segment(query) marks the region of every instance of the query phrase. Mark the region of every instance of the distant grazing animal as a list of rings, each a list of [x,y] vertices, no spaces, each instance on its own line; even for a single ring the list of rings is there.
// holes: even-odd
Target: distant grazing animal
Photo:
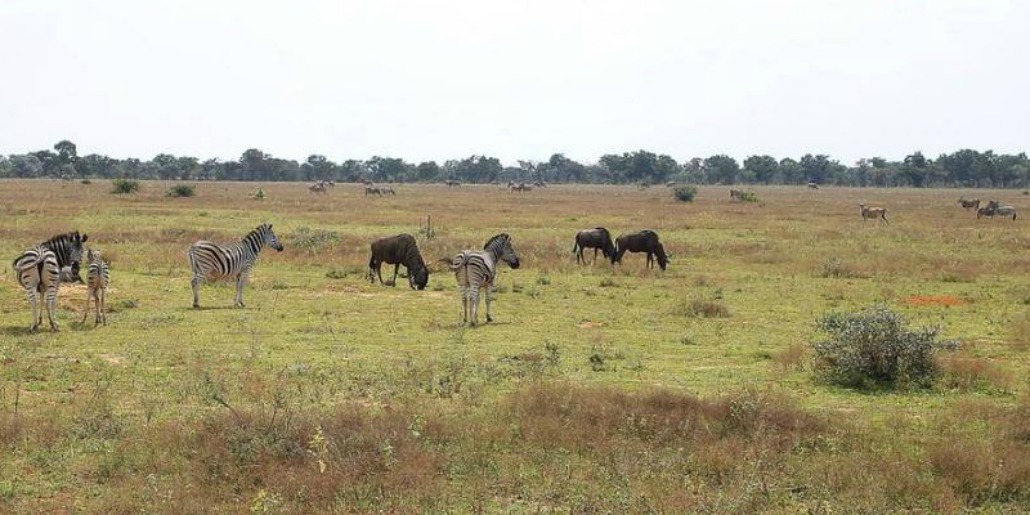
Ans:
[[[281,252],[284,248],[272,230],[272,225],[267,223],[261,225],[243,237],[239,243],[223,246],[207,241],[197,241],[187,251],[192,277],[191,284],[193,295],[193,308],[199,308],[199,288],[204,281],[224,280],[236,280],[235,307],[244,307],[242,294],[244,285],[252,270],[261,249],[265,244]]]
[[[616,250],[611,259],[613,264],[620,263],[623,256],[627,251],[636,253],[643,252],[647,252],[646,263],[648,268],[653,268],[653,263],[656,257],[659,266],[661,270],[665,271],[668,261],[668,255],[665,253],[663,245],[659,242],[659,237],[657,233],[651,230],[645,230],[639,231],[641,232],[620,235],[616,240]]]
[[[576,235],[573,249],[573,253],[576,254],[577,264],[582,263],[586,263],[583,253],[586,248],[594,248],[594,258],[591,264],[596,261],[597,251],[601,250],[603,257],[607,260],[611,260],[614,255],[616,250],[610,233],[605,227],[597,227],[593,229],[580,230]]]
[[[38,304],[40,294],[44,295],[44,302],[52,332],[59,329],[55,318],[56,300],[61,279],[61,269],[68,266],[74,275],[78,276],[83,250],[83,243],[87,241],[88,236],[75,231],[55,236],[24,252],[13,261],[13,268],[19,282],[26,292],[32,307],[33,323],[30,328],[31,333],[38,331],[42,321],[42,310]]]
[[[498,261],[508,262],[512,269],[519,269],[520,261],[517,254],[512,245],[510,236],[503,233],[495,236],[488,240],[482,251],[469,250],[463,251],[450,260],[449,267],[455,274],[458,285],[461,290],[463,313],[462,323],[470,323],[474,327],[478,321],[478,304],[479,290],[486,288],[486,321],[491,323],[492,319],[490,311],[491,297],[497,272],[496,266]]]
[[[383,193],[381,188],[378,187],[366,186],[365,191],[365,196],[373,195],[382,196]]]
[[[819,187],[818,183],[814,182],[809,182],[806,186],[810,189],[818,190],[820,188]]]
[[[108,264],[102,257],[99,251],[91,249],[87,251],[87,260],[88,264],[87,273],[87,288],[86,308],[83,316],[82,323],[85,323],[90,310],[91,300],[95,301],[96,308],[95,325],[102,324],[106,326],[106,292],[109,281],[109,268]]]
[[[391,187],[379,187],[380,195],[384,195],[388,194],[393,196],[397,196],[395,190]]]
[[[412,289],[422,290],[426,287],[429,276],[429,271],[417,247],[415,238],[409,234],[400,234],[395,236],[382,238],[371,243],[371,255],[368,266],[368,274],[370,281],[374,283],[377,276],[381,284],[395,286],[399,267],[402,263],[406,267],[409,283]],[[381,267],[383,263],[395,265],[393,277],[389,283],[384,282],[381,275]]]
[[[1017,212],[1014,206],[1000,204],[995,200],[991,200],[985,207],[978,210],[977,217],[988,216],[993,219],[997,215],[1006,218],[1012,217],[1011,218],[1014,222],[1017,217]],[[981,216],[981,211],[983,212]]]
[[[445,184],[449,187],[459,187],[461,186],[461,182],[456,180],[450,179],[445,181]]]
[[[548,186],[547,185],[544,181],[540,180],[536,180],[533,184],[534,187],[542,188],[546,188]]]
[[[880,219],[885,224],[890,224],[886,216],[887,209],[882,207],[868,207],[863,203],[859,203],[861,214],[864,222],[867,219]]]
[[[980,206],[980,200],[977,198],[967,200],[961,197],[958,201],[959,205],[963,208],[968,209],[978,210]]]
[[[308,187],[310,193],[319,193],[326,194],[326,185],[321,182],[317,182]]]
[[[530,191],[532,190],[532,186],[528,185],[524,183],[519,183],[510,187],[510,192],[518,192],[520,193]]]

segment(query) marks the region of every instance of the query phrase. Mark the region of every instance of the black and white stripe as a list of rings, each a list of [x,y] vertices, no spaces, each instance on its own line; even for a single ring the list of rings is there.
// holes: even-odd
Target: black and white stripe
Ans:
[[[13,267],[19,282],[26,291],[33,309],[33,323],[29,331],[37,332],[42,322],[42,311],[38,304],[40,294],[44,294],[45,306],[52,332],[59,329],[55,318],[56,302],[63,267],[70,267],[72,274],[77,276],[82,254],[82,247],[88,236],[75,231],[70,233],[55,236],[33,248],[27,250],[14,260]]]
[[[236,279],[235,307],[243,307],[242,290],[245,283],[263,246],[267,245],[281,252],[283,247],[274,233],[270,224],[262,224],[245,236],[240,243],[224,246],[207,241],[198,241],[189,248],[188,257],[192,275],[191,285],[193,293],[193,307],[199,307],[199,286],[206,281]]]
[[[102,323],[106,326],[106,292],[109,281],[109,265],[101,256],[100,252],[93,249],[87,250],[87,290],[86,309],[83,316],[82,322],[85,323],[90,310],[91,301],[95,302],[96,306],[95,325]]]
[[[505,261],[514,269],[519,268],[520,264],[517,254],[512,246],[510,236],[503,233],[495,236],[488,240],[482,251],[466,250],[453,257],[450,268],[455,274],[458,285],[461,290],[463,313],[463,323],[471,322],[474,327],[478,321],[478,298],[480,289],[486,288],[486,318],[487,322],[493,321],[490,312],[491,297],[497,272],[496,265],[498,261]]]

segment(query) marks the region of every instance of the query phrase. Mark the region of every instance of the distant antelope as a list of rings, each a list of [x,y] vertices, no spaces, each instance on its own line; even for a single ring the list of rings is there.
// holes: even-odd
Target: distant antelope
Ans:
[[[886,224],[890,224],[886,216],[887,209],[880,207],[868,207],[863,203],[859,203],[862,217],[864,221],[867,219],[879,219]]]
[[[970,210],[968,209],[978,210],[980,206],[980,200],[977,198],[967,200],[963,198],[959,198],[958,202],[961,207]]]

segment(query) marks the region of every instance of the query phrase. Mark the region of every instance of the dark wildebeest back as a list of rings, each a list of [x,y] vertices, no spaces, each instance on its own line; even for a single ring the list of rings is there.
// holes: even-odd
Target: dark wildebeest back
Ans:
[[[415,238],[409,234],[400,234],[395,236],[383,238],[375,241],[371,244],[371,255],[369,263],[369,278],[373,283],[378,275],[380,283],[385,284],[382,279],[380,270],[382,263],[395,265],[394,275],[392,281],[395,285],[399,265],[403,264],[407,268],[409,279],[409,285],[414,289],[423,290],[428,282],[429,272],[418,250]]]
[[[653,259],[657,257],[658,264],[662,271],[666,269],[668,258],[656,232],[649,230],[642,230],[641,232],[620,235],[616,240],[616,251],[613,255],[612,260],[613,264],[621,262],[622,257],[625,252],[643,252],[647,253],[647,264],[648,268],[653,267]]]
[[[600,249],[605,259],[611,260],[615,252],[615,247],[609,231],[603,227],[596,227],[596,228],[579,231],[576,236],[573,251],[576,255],[577,259],[577,263],[586,263],[582,252],[587,248],[594,248],[594,261],[596,261],[596,252]]]

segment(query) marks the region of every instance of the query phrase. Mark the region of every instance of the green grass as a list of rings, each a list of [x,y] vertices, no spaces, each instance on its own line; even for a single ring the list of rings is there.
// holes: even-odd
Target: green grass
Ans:
[[[1030,498],[1027,362],[1030,234],[1023,221],[977,220],[955,205],[951,190],[885,190],[754,188],[763,203],[732,203],[721,188],[700,188],[693,203],[675,202],[666,191],[622,187],[555,186],[516,196],[491,187],[400,186],[396,198],[364,198],[361,186],[340,184],[326,195],[312,196],[303,184],[197,183],[194,197],[167,199],[168,183],[142,182],[135,196],[110,195],[110,183],[0,182],[0,255],[13,256],[57,232],[80,229],[111,263],[108,326],[80,324],[86,288],[64,287],[59,298],[61,333],[28,334],[30,308],[9,267],[0,271],[0,511],[287,511],[664,511],[937,511],[1027,509]],[[864,394],[819,383],[807,362],[818,318],[830,311],[855,311],[879,302],[903,314],[915,325],[941,325],[941,336],[964,344],[944,365],[945,376],[929,391],[905,394]],[[204,285],[200,310],[192,310],[185,249],[198,238],[232,242],[267,220],[287,249],[263,252],[244,295],[246,309],[233,309],[231,285]],[[455,279],[436,261],[503,231],[511,234],[524,266],[501,269],[491,324],[462,329]],[[437,236],[418,243],[433,272],[425,292],[370,284],[364,275],[371,240],[405,231],[414,234],[429,214]],[[618,233],[654,228],[673,258],[666,273],[644,269],[644,256],[628,254],[621,266],[577,266],[570,251],[575,231],[600,225]],[[890,208],[891,226],[862,222],[856,202],[864,199]],[[1020,197],[999,190],[988,194],[1027,209]],[[259,186],[268,196],[257,204],[249,195]]]

